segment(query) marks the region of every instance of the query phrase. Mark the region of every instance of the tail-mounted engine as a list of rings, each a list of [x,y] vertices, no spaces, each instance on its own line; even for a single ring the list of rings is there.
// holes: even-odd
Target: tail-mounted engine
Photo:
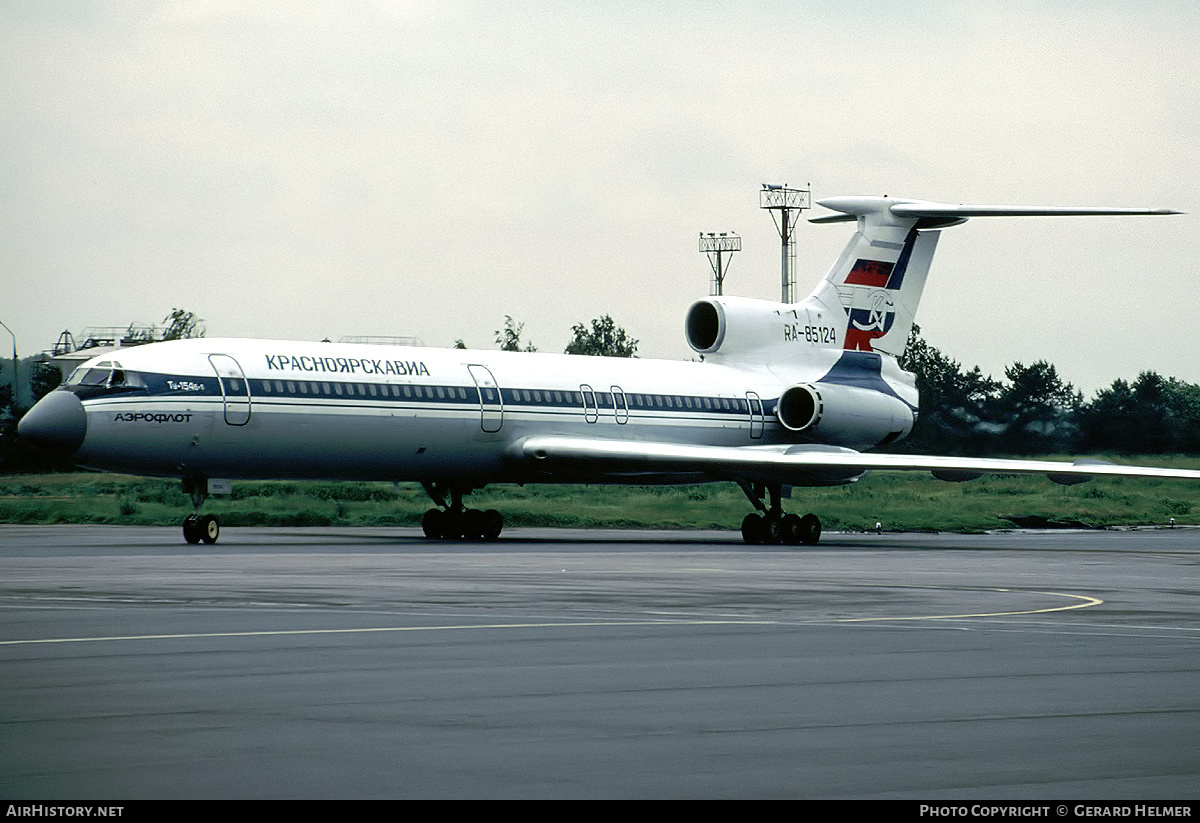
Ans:
[[[783,339],[784,311],[795,311],[795,306],[745,298],[713,297],[694,303],[686,313],[685,332],[688,344],[697,352],[702,354],[741,355],[778,347]]]
[[[782,392],[775,412],[781,424],[792,432],[804,432],[823,442],[859,448],[886,444],[905,436],[910,432],[914,422],[914,413],[910,406],[897,397],[873,389],[835,384],[795,384]]]

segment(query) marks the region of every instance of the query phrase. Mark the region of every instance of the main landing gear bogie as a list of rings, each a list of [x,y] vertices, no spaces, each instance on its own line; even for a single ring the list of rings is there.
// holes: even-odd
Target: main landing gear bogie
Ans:
[[[744,541],[749,544],[815,545],[819,542],[822,528],[819,518],[813,514],[800,515],[770,512],[766,514],[751,513],[744,518],[741,529]]]
[[[495,510],[482,511],[473,509],[460,510],[431,508],[423,515],[422,528],[425,536],[432,539],[459,539],[493,541],[499,538],[503,525],[502,516]]]
[[[749,544],[816,545],[820,540],[822,528],[819,518],[812,513],[802,516],[782,512],[783,487],[779,484],[754,484],[747,482],[738,482],[750,502],[761,512],[748,514],[743,520],[741,530],[744,541]],[[770,506],[764,501],[769,496]]]
[[[498,539],[503,527],[503,517],[494,509],[485,510],[467,509],[461,499],[472,490],[470,486],[462,487],[441,483],[427,482],[422,484],[427,494],[440,508],[430,508],[422,517],[422,528],[426,537],[431,539],[472,540],[494,541]]]

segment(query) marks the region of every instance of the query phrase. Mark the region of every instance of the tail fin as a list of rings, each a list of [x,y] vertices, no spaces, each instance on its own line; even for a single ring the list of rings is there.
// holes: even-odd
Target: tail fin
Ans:
[[[830,271],[805,302],[818,301],[831,314],[846,317],[842,345],[845,350],[876,351],[900,357],[907,343],[941,229],[962,223],[972,216],[1041,216],[1174,214],[1179,212],[1160,209],[1138,209],[957,205],[882,197],[831,197],[818,203],[841,214],[815,218],[810,222],[821,223],[857,220],[857,231]]]

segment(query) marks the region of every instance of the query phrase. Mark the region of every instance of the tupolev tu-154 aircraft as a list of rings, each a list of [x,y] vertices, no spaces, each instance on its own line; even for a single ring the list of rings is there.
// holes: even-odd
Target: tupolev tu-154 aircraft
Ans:
[[[22,418],[18,433],[91,469],[180,478],[195,507],[182,526],[187,542],[216,542],[220,523],[200,510],[207,496],[238,479],[314,479],[420,481],[435,504],[423,517],[423,532],[430,538],[496,539],[503,526],[498,512],[467,509],[462,499],[472,491],[494,483],[674,484],[731,481],[742,488],[757,512],[746,515],[741,532],[748,543],[816,544],[822,529],[817,515],[784,513],[782,502],[793,487],[847,485],[871,470],[923,470],[945,480],[968,480],[986,473],[1039,473],[1066,485],[1103,475],[1200,479],[1200,471],[1124,466],[1094,461],[1068,462],[890,454],[864,449],[883,449],[910,433],[919,406],[914,376],[896,363],[908,339],[940,231],[973,217],[1174,214],[1171,210],[958,205],[885,197],[852,196],[819,201],[834,213],[811,222],[855,221],[858,229],[829,272],[805,300],[792,304],[714,296],[695,302],[686,313],[685,335],[700,362],[266,340],[194,339],[152,344],[105,354],[85,363]]]

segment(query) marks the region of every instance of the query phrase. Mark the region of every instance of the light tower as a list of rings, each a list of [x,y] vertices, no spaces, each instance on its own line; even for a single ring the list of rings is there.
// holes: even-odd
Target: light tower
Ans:
[[[763,183],[760,195],[760,208],[770,210],[782,240],[781,263],[781,303],[795,303],[795,275],[796,257],[794,236],[794,227],[801,210],[811,208],[810,197],[811,192],[807,189],[789,189],[786,184],[776,185]]]
[[[699,240],[699,251],[708,254],[709,260],[713,270],[713,278],[710,293],[718,296],[723,294],[723,282],[728,266],[724,261],[723,255],[727,253],[731,254],[741,249],[741,237],[734,232],[723,232],[718,234],[711,232],[707,233],[701,232]]]
[[[12,414],[16,415],[18,408],[18,396],[19,388],[17,344],[15,334],[11,331],[7,325],[0,321],[0,326],[12,336],[13,342],[12,359],[13,367],[12,390]]]

